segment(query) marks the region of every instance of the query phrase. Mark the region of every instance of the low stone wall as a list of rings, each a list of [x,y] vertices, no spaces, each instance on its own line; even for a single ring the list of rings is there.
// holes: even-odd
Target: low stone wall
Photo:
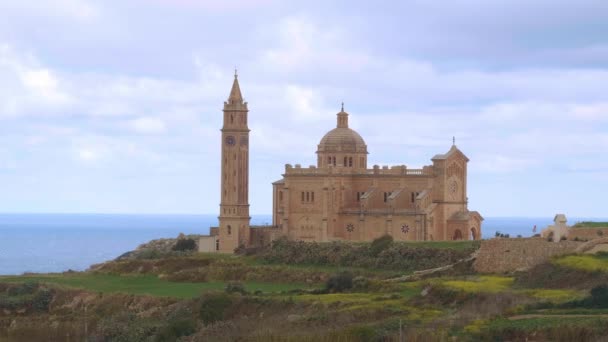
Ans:
[[[545,239],[541,238],[520,238],[514,239],[496,238],[489,240],[483,240],[476,259],[474,263],[474,267],[477,272],[484,273],[502,273],[528,269],[544,262],[548,261],[551,257],[575,252],[578,247],[584,242],[571,241],[549,242]]]
[[[608,227],[604,228],[570,228],[568,234],[568,240],[572,240],[576,238],[583,240],[589,240],[596,239],[602,237],[608,237]],[[599,236],[598,232],[601,232]]]

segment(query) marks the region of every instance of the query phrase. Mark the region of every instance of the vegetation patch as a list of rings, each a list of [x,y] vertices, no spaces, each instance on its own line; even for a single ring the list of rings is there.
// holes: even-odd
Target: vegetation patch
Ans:
[[[575,224],[572,228],[608,228],[608,222],[600,222],[586,221],[582,221],[584,222],[579,222]]]
[[[511,277],[489,276],[477,276],[479,277],[470,278],[466,280],[451,280],[441,281],[438,283],[442,286],[469,293],[481,293],[479,292],[494,293],[509,290],[515,279]]]
[[[223,282],[191,283],[182,283],[170,282],[151,275],[137,276],[123,276],[83,273],[76,274],[5,277],[0,277],[1,282],[21,283],[33,281],[37,282],[82,289],[98,292],[109,293],[123,293],[141,295],[149,295],[163,297],[186,298],[194,298],[207,291],[224,291],[227,284]],[[292,284],[248,282],[244,284],[246,291],[277,292],[288,291],[306,287],[306,284]]]
[[[532,297],[545,301],[553,303],[564,303],[570,301],[577,300],[583,298],[585,295],[579,291],[574,290],[560,289],[532,289],[528,290],[522,290],[521,292]]]
[[[531,339],[539,341],[593,341],[602,336],[608,333],[608,319],[596,317],[536,317],[516,320],[503,318],[491,321],[481,329],[481,333],[477,336],[481,340],[505,341],[514,340],[527,340]]]
[[[419,242],[415,243],[403,242],[393,242],[383,237],[372,243],[357,243],[341,242],[315,243],[282,239],[276,241],[269,247],[261,251],[254,257],[258,260],[268,263],[284,263],[292,265],[315,265],[349,267],[372,269],[397,270],[403,272],[434,268],[454,263],[467,257],[479,247],[479,241],[431,242]]]
[[[608,272],[608,257],[602,255],[598,256],[594,255],[570,255],[557,259],[553,261],[557,265],[569,268],[587,271],[588,272],[593,272],[597,271],[604,272]]]

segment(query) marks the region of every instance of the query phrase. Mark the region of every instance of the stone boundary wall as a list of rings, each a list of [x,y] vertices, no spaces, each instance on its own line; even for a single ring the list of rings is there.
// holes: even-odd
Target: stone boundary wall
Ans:
[[[542,238],[518,238],[514,239],[500,238],[495,238],[488,240],[483,240],[476,259],[473,266],[476,271],[482,273],[501,273],[525,270],[547,261],[554,256],[562,255],[575,252],[578,247],[585,243],[576,241],[570,241],[550,242]]]
[[[573,228],[571,227],[568,232],[568,239],[571,240],[575,239],[577,237],[583,240],[589,240],[596,239],[602,237],[608,237],[608,227],[596,228]],[[603,232],[603,236],[599,236],[598,233],[599,231]]]

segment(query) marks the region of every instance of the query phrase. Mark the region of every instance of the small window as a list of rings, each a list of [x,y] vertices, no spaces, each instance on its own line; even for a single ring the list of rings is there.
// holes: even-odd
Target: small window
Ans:
[[[305,192],[302,192],[301,195],[301,201],[304,202],[305,200]]]
[[[335,155],[332,159],[333,165],[334,166],[336,166],[336,159]]]
[[[330,157],[328,157],[328,165],[331,165],[332,163],[332,158]]]
[[[347,167],[347,157],[344,157],[344,159],[343,166],[346,167]]]
[[[357,192],[357,202],[360,202],[361,193],[359,192]]]
[[[230,118],[231,124],[234,123],[234,116],[231,114]]]
[[[227,231],[228,235],[231,235],[231,227],[229,224],[227,227]]]
[[[279,201],[282,201],[283,199],[283,195],[282,191],[279,191]]]
[[[306,202],[310,202],[310,193],[308,192],[306,192]]]
[[[216,250],[219,251],[220,247],[220,240],[218,239],[216,239]]]
[[[349,167],[352,167],[353,165],[353,158],[351,157],[349,157]]]
[[[314,192],[311,192],[311,202],[314,202]]]

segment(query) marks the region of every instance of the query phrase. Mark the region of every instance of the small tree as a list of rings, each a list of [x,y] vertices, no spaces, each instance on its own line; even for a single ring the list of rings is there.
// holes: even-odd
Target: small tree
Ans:
[[[230,282],[226,285],[225,290],[228,293],[237,293],[246,294],[247,292],[243,284],[239,282]]]
[[[595,287],[591,290],[591,294],[592,306],[597,307],[604,308],[608,307],[608,285],[601,285],[596,287]]]
[[[175,251],[194,251],[196,248],[196,242],[194,239],[190,238],[186,238],[184,239],[178,239],[178,240],[175,245],[172,249]]]
[[[501,237],[502,233],[501,235],[500,231],[496,231],[495,234],[495,236],[496,238]]]
[[[343,292],[352,288],[353,286],[353,275],[349,272],[341,272],[331,276],[326,283],[326,290],[329,292]]]
[[[383,251],[387,249],[392,245],[393,241],[393,237],[389,235],[384,235],[374,240],[373,240],[370,246],[370,252],[373,256],[377,256]]]

